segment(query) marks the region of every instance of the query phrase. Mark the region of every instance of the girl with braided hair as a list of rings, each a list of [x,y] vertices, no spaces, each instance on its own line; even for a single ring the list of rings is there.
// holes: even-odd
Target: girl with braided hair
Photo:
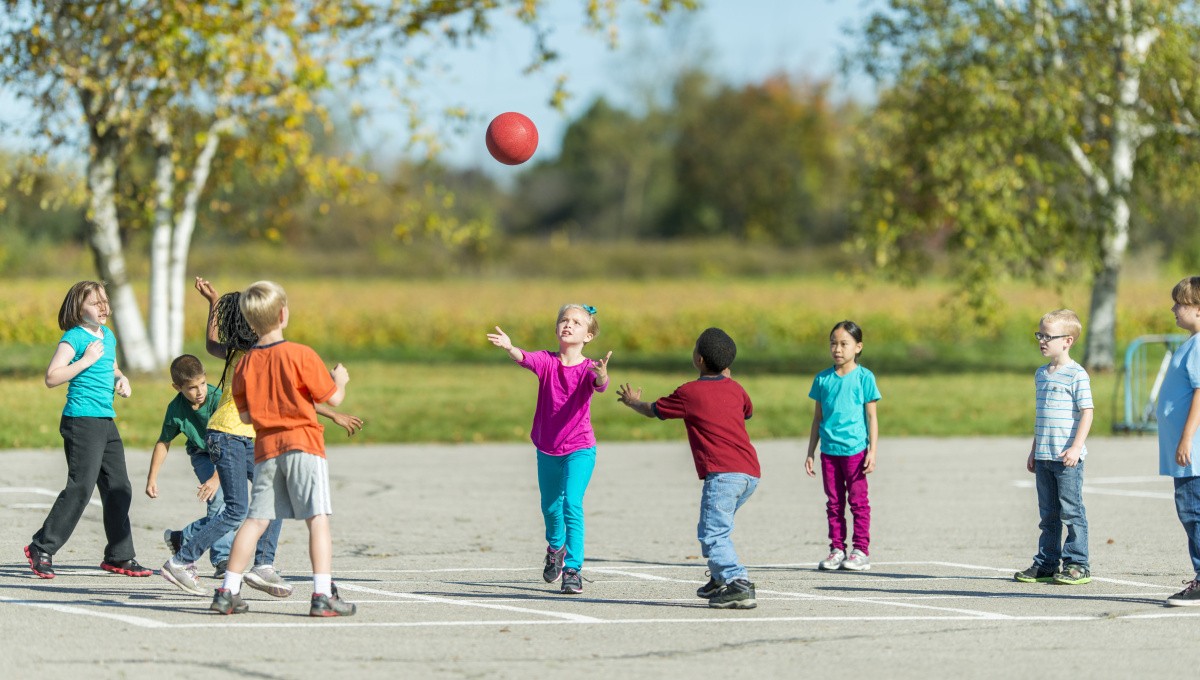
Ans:
[[[224,389],[239,361],[259,340],[239,308],[239,291],[219,296],[211,283],[200,277],[195,278],[195,288],[210,304],[206,337],[206,349],[211,355],[225,361],[218,387],[222,390],[219,404],[209,419],[206,440],[207,449],[219,477],[225,505],[200,531],[185,539],[179,532],[167,530],[163,537],[173,554],[162,569],[165,578],[187,592],[207,596],[207,591],[200,587],[194,563],[214,543],[240,526],[248,514],[250,495],[247,483],[254,481],[254,428],[241,421],[230,390]],[[271,521],[258,543],[253,567],[244,576],[244,583],[276,597],[288,597],[293,586],[281,577],[274,564],[282,520]],[[326,404],[316,404],[316,412],[332,420],[351,436],[361,429],[363,421],[355,416],[336,412]],[[215,578],[222,578],[225,570],[219,566]]]

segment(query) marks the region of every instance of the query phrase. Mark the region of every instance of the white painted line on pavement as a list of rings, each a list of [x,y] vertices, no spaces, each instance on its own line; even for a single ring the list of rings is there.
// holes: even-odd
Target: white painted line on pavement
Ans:
[[[29,494],[45,496],[56,498],[60,492],[38,487],[0,487],[0,493],[25,494]],[[101,507],[101,503],[95,498],[90,498],[88,504],[97,507]],[[26,507],[32,507],[37,508],[43,506],[31,504]],[[11,507],[23,507],[20,505],[12,505]],[[52,507],[47,504],[47,508]]]
[[[371,588],[342,582],[338,584],[339,589],[351,592],[359,592],[384,596],[428,602],[433,602],[468,607],[473,607],[547,616],[577,623],[593,623],[602,621],[593,617],[561,612],[557,612],[502,605],[491,603],[469,601],[445,597],[439,597],[409,593],[402,593]]]

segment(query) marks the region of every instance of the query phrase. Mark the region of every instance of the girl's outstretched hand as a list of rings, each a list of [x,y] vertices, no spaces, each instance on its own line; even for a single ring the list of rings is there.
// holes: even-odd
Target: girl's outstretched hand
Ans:
[[[602,360],[593,361],[588,369],[595,375],[595,383],[602,386],[608,381],[607,365],[613,352],[609,351]]]
[[[215,289],[210,282],[200,277],[196,277],[194,285],[197,291],[207,300],[211,303],[214,303],[219,297]]]
[[[508,351],[512,349],[513,347],[511,340],[502,330],[498,325],[494,329],[498,332],[487,334],[487,339],[494,345]]]

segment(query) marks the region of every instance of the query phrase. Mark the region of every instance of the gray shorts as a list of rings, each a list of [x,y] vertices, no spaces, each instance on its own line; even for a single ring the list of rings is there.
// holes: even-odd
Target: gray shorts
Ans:
[[[255,476],[247,518],[260,519],[307,519],[315,516],[332,514],[330,487],[327,461],[324,457],[300,451],[293,451],[255,465]]]

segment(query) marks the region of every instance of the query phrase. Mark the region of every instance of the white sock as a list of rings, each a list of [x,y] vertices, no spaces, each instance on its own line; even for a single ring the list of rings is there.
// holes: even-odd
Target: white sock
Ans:
[[[332,583],[331,574],[314,574],[313,576],[314,586],[314,593],[322,595],[331,596],[332,594],[331,583]]]
[[[231,594],[239,594],[243,580],[243,574],[231,569],[226,571],[223,582],[222,588],[229,590]]]

